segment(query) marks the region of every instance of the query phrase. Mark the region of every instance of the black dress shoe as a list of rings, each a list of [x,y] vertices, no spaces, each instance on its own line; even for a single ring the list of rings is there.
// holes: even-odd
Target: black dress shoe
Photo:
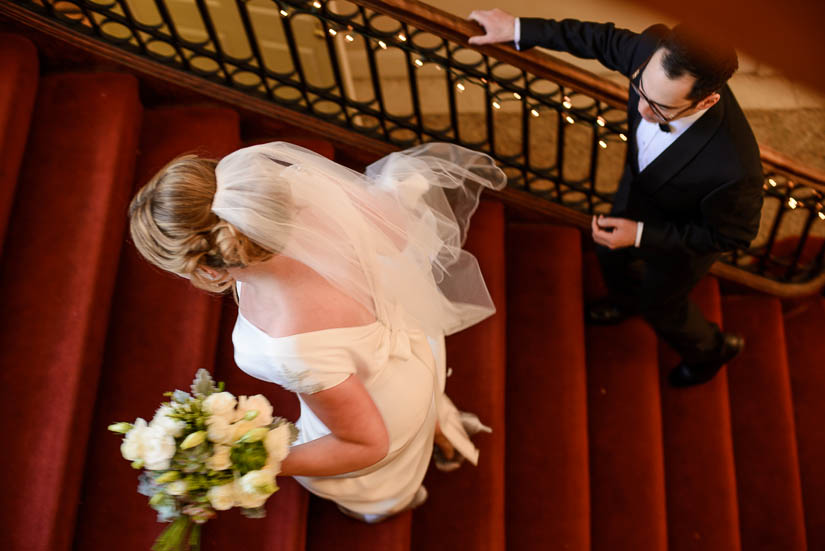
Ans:
[[[612,301],[608,299],[601,299],[587,305],[585,313],[587,323],[591,325],[615,325],[620,323],[629,317],[629,314],[618,306]]]
[[[722,367],[735,357],[744,349],[745,341],[741,335],[730,333],[722,333],[722,341],[719,352],[716,358],[705,362],[690,364],[683,361],[669,373],[668,380],[671,386],[680,388],[697,385],[710,381],[719,371]]]

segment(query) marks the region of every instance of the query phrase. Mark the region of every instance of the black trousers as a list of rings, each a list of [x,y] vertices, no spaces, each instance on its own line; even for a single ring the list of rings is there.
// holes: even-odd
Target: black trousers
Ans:
[[[597,245],[597,254],[610,297],[618,306],[629,313],[642,315],[660,336],[688,363],[696,363],[713,359],[718,352],[722,338],[720,328],[706,319],[696,304],[688,298],[689,292],[709,270],[715,258],[709,257],[698,259],[682,256],[652,255],[635,248],[613,250]]]

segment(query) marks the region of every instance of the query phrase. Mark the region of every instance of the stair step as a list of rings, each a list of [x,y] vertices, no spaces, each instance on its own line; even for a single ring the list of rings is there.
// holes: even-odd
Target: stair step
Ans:
[[[142,258],[131,243],[126,243],[121,255],[95,415],[74,549],[78,551],[116,548],[122,551],[145,551],[165,526],[156,522],[156,513],[147,505],[147,498],[136,492],[137,474],[119,454],[120,438],[106,431],[106,425],[116,421],[132,421],[137,415],[150,419],[158,405],[166,399],[162,393],[175,389],[187,390],[198,367],[211,369],[214,363],[221,301],[193,287],[186,280],[161,271]],[[159,169],[178,154],[195,151],[203,155],[219,157],[239,146],[238,116],[231,110],[211,108],[163,108],[146,111],[143,121],[136,174],[123,179],[129,197]],[[123,206],[116,211],[123,218],[127,209]],[[118,225],[117,239],[122,240],[124,235]]]
[[[784,324],[794,408],[799,463],[807,536],[808,549],[813,550],[825,549],[825,467],[825,441],[823,437],[822,424],[825,417],[825,370],[823,366],[823,343],[825,339],[825,300],[821,297],[813,297],[791,305],[785,316]]]
[[[220,551],[236,549],[247,551],[268,551],[274,549],[281,551],[303,551],[306,545],[307,517],[309,494],[291,477],[278,477],[277,482],[280,489],[266,503],[267,516],[263,519],[250,519],[243,517],[239,510],[223,511],[203,528],[203,551]],[[263,394],[273,406],[275,415],[295,421],[299,415],[300,406],[296,395],[279,386],[256,379],[241,371],[234,362],[234,350],[232,342],[232,334],[237,316],[237,307],[232,299],[227,297],[223,304],[219,342],[214,375],[215,379],[226,383],[226,389],[237,396]]]
[[[0,342],[3,352],[0,362],[0,381],[11,400],[3,400],[0,408],[5,445],[15,453],[6,456],[0,478],[5,489],[0,500],[0,524],[6,548],[61,550],[69,548],[72,530],[109,308],[129,191],[121,184],[131,179],[140,113],[136,80],[127,75],[102,74],[59,74],[42,79],[7,236],[0,274]]]
[[[805,532],[791,392],[781,306],[778,299],[758,296],[732,296],[723,298],[723,313],[726,330],[742,334],[746,340],[746,349],[731,362],[727,373],[730,397],[731,420],[736,468],[742,547],[747,550],[806,550]]]
[[[37,90],[39,63],[36,49],[30,41],[18,35],[0,33],[0,73],[3,77],[0,81],[0,254],[2,253],[4,239],[28,133]]]
[[[587,372],[591,499],[592,549],[610,551],[667,550],[667,527],[662,429],[657,346],[657,338],[651,327],[638,316],[608,327],[587,326]]]
[[[740,540],[735,476],[726,372],[725,368],[711,382],[685,389],[676,389],[669,386],[666,379],[667,374],[680,360],[677,354],[660,340],[659,352],[661,376],[669,550],[735,551],[740,548]],[[718,284],[715,278],[707,277],[700,281],[690,295],[710,321],[721,324],[721,309]]]
[[[306,551],[326,551],[332,549],[351,551],[410,551],[413,511],[406,511],[376,524],[369,524],[344,516],[333,502],[311,495],[309,508],[310,526],[307,536]]]
[[[492,299],[498,310],[495,315],[468,329],[447,338],[447,365],[453,369],[453,374],[447,381],[446,390],[459,409],[476,413],[482,421],[493,429],[493,434],[479,434],[473,439],[480,451],[479,466],[464,465],[457,471],[446,473],[431,468],[424,482],[430,494],[428,501],[413,513],[412,549],[471,549],[475,551],[502,550],[505,546],[505,384],[506,350],[505,281],[505,230],[503,206],[499,203],[483,200],[472,220],[466,249],[477,257]]]
[[[508,348],[507,379],[507,543],[509,549],[589,549],[590,529],[585,342],[582,301],[582,258],[579,232],[573,228],[541,224],[510,224],[508,228],[507,267]]]

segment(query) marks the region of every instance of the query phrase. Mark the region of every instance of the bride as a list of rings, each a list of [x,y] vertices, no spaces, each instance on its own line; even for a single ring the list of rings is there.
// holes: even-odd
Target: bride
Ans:
[[[436,465],[448,471],[465,458],[475,465],[479,454],[467,434],[486,429],[473,414],[459,412],[445,394],[446,371],[444,338],[489,316],[495,311],[475,258],[461,248],[482,187],[502,188],[506,177],[489,156],[449,144],[431,143],[388,155],[360,174],[299,146],[278,142],[240,149],[218,162],[190,155],[174,159],[137,193],[130,206],[130,231],[136,248],[150,263],[190,280],[196,287],[213,292],[233,291],[240,310],[233,333],[236,364],[249,374],[297,393],[300,403],[299,436],[283,463],[281,476],[294,476],[307,490],[336,502],[343,512],[370,523],[421,504],[427,497],[422,482],[436,442]]]

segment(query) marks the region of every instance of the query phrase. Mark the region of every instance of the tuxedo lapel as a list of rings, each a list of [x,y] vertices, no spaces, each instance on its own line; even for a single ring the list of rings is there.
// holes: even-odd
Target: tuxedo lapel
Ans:
[[[721,124],[724,114],[724,109],[728,93],[727,88],[722,93],[722,98],[680,136],[642,171],[638,175],[636,185],[650,192],[654,192],[668,181],[696,156],[718,129]]]

